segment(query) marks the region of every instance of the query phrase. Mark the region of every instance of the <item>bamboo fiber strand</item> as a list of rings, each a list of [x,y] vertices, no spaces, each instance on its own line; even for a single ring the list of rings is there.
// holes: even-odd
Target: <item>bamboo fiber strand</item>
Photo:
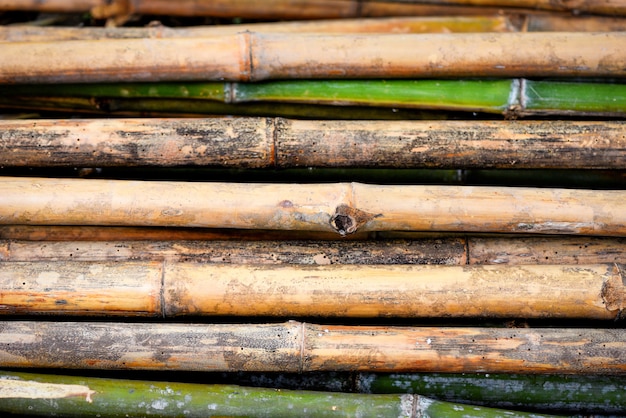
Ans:
[[[626,53],[623,47],[626,35],[620,32],[564,33],[560,32],[546,33],[337,35],[299,34],[261,34],[246,32],[238,35],[200,38],[97,40],[97,49],[91,41],[40,42],[20,42],[5,44],[0,51],[0,83],[46,83],[197,80],[257,81],[280,78],[392,78],[491,77],[625,77]]]
[[[399,265],[379,266],[351,265],[316,266],[296,265],[265,266],[257,265],[230,265],[148,261],[88,262],[10,262],[0,264],[0,312],[7,314],[33,314],[162,316],[201,315],[300,317],[306,316],[339,317],[463,317],[616,319],[620,314],[626,298],[623,273],[616,264],[588,265],[462,266]]]
[[[316,325],[292,321],[280,324],[175,324],[0,321],[0,333],[3,337],[3,346],[0,352],[0,367],[173,370],[220,371],[266,371],[299,372],[318,371],[439,372],[624,374],[626,369],[622,356],[626,339],[626,331],[622,329],[556,328],[463,328],[356,326]]]
[[[537,168],[626,169],[626,123],[618,121],[398,121],[320,121],[259,118],[211,118],[207,119],[128,119],[0,121],[0,165],[7,167],[45,166],[98,167],[121,166],[187,166],[191,165],[248,168],[331,167],[456,168]]]
[[[392,186],[351,183],[294,185],[288,184],[218,183],[26,178],[4,177],[0,185],[3,204],[0,208],[0,224],[61,225],[94,225],[183,226],[224,228],[331,231],[344,235],[359,231],[409,230],[426,231],[468,231],[623,236],[626,232],[625,191],[455,186]]]

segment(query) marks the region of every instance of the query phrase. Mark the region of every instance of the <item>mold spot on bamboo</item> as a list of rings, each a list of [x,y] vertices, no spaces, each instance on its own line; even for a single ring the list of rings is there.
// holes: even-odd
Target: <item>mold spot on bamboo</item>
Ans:
[[[343,236],[354,233],[363,225],[373,219],[383,215],[379,214],[375,215],[343,204],[337,207],[334,214],[329,221],[332,228],[341,235]]]

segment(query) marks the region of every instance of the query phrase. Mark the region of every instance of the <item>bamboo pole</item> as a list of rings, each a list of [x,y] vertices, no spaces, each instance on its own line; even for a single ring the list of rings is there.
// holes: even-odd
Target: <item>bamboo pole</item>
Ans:
[[[313,265],[346,264],[382,265],[393,264],[497,265],[586,264],[621,263],[626,255],[626,240],[621,238],[560,236],[528,237],[469,236],[465,237],[433,236],[394,238],[377,238],[375,233],[350,235],[355,239],[348,241],[336,241],[337,236],[273,235],[268,232],[249,231],[250,237],[240,233],[193,231],[183,230],[178,238],[173,230],[171,238],[177,241],[163,241],[163,236],[151,235],[152,231],[131,231],[147,241],[138,241],[130,234],[125,242],[119,238],[128,231],[116,227],[98,242],[90,235],[84,236],[82,242],[59,226],[59,235],[19,235],[15,233],[0,242],[0,261],[36,262],[41,261],[117,261],[142,260],[193,261],[207,263],[250,264],[308,264]],[[323,238],[336,240],[330,246]],[[4,235],[0,227],[0,239]]]
[[[267,0],[261,3],[254,0],[222,0],[214,1],[180,0],[175,7],[171,2],[160,0],[116,0],[111,2],[104,0],[81,0],[77,1],[57,0],[29,1],[15,0],[4,0],[0,5],[0,10],[23,10],[53,12],[90,12],[95,18],[100,19],[130,14],[168,15],[175,16],[210,16],[226,18],[240,18],[268,20],[329,19],[375,16],[455,15],[497,15],[503,7],[481,7],[440,4],[410,4],[391,1],[325,0]],[[512,12],[539,13],[534,7],[529,9],[511,8]]]
[[[358,231],[410,230],[423,231],[468,231],[621,236],[626,233],[626,212],[624,208],[624,191],[608,191],[462,186],[389,186],[352,183],[293,185],[289,184],[217,183],[27,178],[4,177],[0,185],[3,204],[0,208],[0,223],[39,225],[181,226],[226,228],[325,231],[345,235]]]
[[[58,241],[62,242],[73,241],[104,241],[127,240],[136,242],[150,240],[245,240],[337,240],[337,234],[333,232],[302,231],[260,230],[223,229],[155,227],[125,227],[103,226],[76,226],[58,225],[44,226],[22,225],[0,225],[0,239],[36,241],[45,241],[49,242]],[[363,240],[371,237],[374,233],[359,232],[341,238],[348,240]]]
[[[0,91],[11,105],[24,96],[34,97],[30,100],[39,101],[43,97],[90,97],[95,103],[116,99],[139,99],[158,98],[168,100],[194,100],[189,107],[194,108],[198,100],[231,103],[269,102],[348,106],[369,106],[481,112],[503,114],[510,117],[535,115],[558,114],[581,116],[626,116],[626,85],[617,83],[538,81],[522,79],[503,79],[499,80],[295,80],[258,83],[141,83],[45,85],[5,86]]]
[[[195,324],[4,321],[0,323],[3,346],[0,356],[1,367],[20,367],[88,369],[219,371],[266,371],[299,372],[318,371],[445,372],[601,374],[623,374],[626,370],[622,357],[626,340],[626,331],[622,329],[574,328],[534,328],[408,327],[318,325],[292,321],[278,324]]]
[[[466,240],[462,238],[446,237],[412,240],[387,240],[336,241],[330,245],[325,241],[312,240],[308,241],[272,241],[206,241],[205,239],[192,241],[121,241],[112,239],[106,242],[90,241],[48,242],[44,243],[28,241],[0,240],[0,261],[111,261],[144,260],[193,261],[207,263],[256,264],[309,264],[318,265],[341,264],[442,264],[459,265],[466,264]],[[626,243],[623,250],[617,243],[607,242],[604,248],[612,248],[616,259],[626,251]]]
[[[92,41],[41,42],[20,42],[4,44],[0,52],[0,84],[22,83],[121,82],[191,80],[258,81],[279,78],[405,78],[472,77],[625,77],[624,64],[626,56],[623,46],[626,35],[620,32],[566,33],[432,34],[344,35],[291,34],[260,34],[247,32],[237,35],[199,38],[98,40],[96,49]]]
[[[148,416],[167,417],[180,415],[191,416],[205,416],[209,410],[211,415],[228,416],[281,417],[298,417],[307,416],[320,417],[335,416],[340,417],[363,416],[392,417],[496,417],[500,416],[538,418],[547,416],[438,401],[418,395],[372,395],[303,391],[290,391],[229,385],[214,385],[65,376],[22,373],[0,372],[0,411],[21,414],[46,414],[52,412],[66,416],[86,416],[97,415],[101,417],[136,416]]]
[[[122,167],[143,166],[209,166],[259,168],[315,167],[472,168],[533,168],[626,169],[626,123],[619,121],[404,121],[321,121],[254,118],[212,118],[208,119],[105,119],[83,120],[0,120],[0,165],[7,167],[44,166]]]
[[[626,293],[621,268],[614,264],[598,265],[453,266],[407,265],[370,266],[360,265],[309,266],[305,265],[231,265],[149,261],[85,262],[8,262],[0,264],[0,312],[7,314],[59,314],[93,316],[116,315],[171,317],[187,315],[258,316],[299,317],[308,316],[337,317],[464,317],[617,319],[621,314]]]
[[[505,16],[438,16],[436,17],[406,17],[343,19],[240,24],[199,26],[195,27],[179,27],[173,28],[160,25],[147,27],[45,27],[21,25],[0,27],[0,42],[36,42],[78,40],[149,38],[198,38],[218,35],[235,34],[247,31],[258,33],[418,33],[509,32],[517,30],[509,18]],[[620,22],[626,25],[622,20],[615,18],[612,26],[618,31]],[[549,27],[551,21],[541,20],[543,27]],[[570,31],[576,31],[576,22],[571,22]],[[598,28],[594,31],[606,31],[606,26]],[[604,22],[603,18],[593,17],[599,20]]]
[[[534,8],[549,10],[562,11],[582,12],[612,15],[622,15],[626,14],[626,2],[622,0],[582,0],[570,2],[556,2],[548,0],[516,0],[512,2],[504,0],[400,0],[400,2],[412,4],[417,3],[435,4],[439,5],[444,4],[487,7],[509,7]]]

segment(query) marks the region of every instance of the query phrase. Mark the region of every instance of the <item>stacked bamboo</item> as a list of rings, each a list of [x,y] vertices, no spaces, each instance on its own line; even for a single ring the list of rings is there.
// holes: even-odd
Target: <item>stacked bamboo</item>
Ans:
[[[545,1],[362,1],[340,0],[189,2],[83,0],[72,2],[0,2],[0,10],[45,12],[34,22],[66,22],[73,13],[89,14],[86,28],[0,26],[0,137],[0,369],[0,398],[0,412],[16,414],[79,416],[242,416],[538,416],[542,413],[620,414],[625,410],[626,334],[622,322],[626,299],[626,189],[624,181],[626,138],[626,4],[620,0],[557,3]],[[177,19],[178,28],[123,26],[146,16]],[[184,26],[190,16],[246,23]]]

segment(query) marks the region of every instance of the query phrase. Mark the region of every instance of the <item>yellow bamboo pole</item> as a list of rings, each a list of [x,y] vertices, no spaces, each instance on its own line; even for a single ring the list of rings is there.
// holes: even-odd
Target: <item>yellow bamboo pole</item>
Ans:
[[[0,333],[3,337],[3,348],[0,352],[0,367],[12,367],[224,371],[269,371],[292,372],[327,371],[532,373],[595,374],[624,374],[626,369],[622,356],[626,343],[626,329],[569,328],[471,328],[356,326],[318,325],[292,321],[279,324],[173,324],[140,323],[4,321],[0,323]]]
[[[78,40],[147,38],[197,38],[228,34],[232,35],[246,31],[258,33],[420,33],[509,32],[518,30],[507,16],[437,16],[435,17],[401,17],[320,20],[202,26],[173,28],[164,26],[136,27],[49,27],[18,25],[0,27],[0,42],[36,42]],[[569,29],[575,31],[575,21]],[[605,27],[594,29],[598,31],[607,30]],[[545,27],[550,23],[543,23]]]
[[[438,317],[561,318],[616,319],[624,308],[626,292],[622,270],[616,264],[580,265],[467,266],[421,265],[328,265],[318,266],[296,265],[234,265],[147,261],[87,262],[7,262],[0,264],[0,312],[7,314],[36,314],[157,316],[206,315],[299,317],[307,316],[330,317],[380,317],[425,318]]]
[[[358,78],[483,77],[596,77],[625,77],[626,34],[619,32],[568,33],[556,32],[537,33],[401,34],[374,35],[262,34],[248,32],[236,35],[199,38],[148,39],[47,42],[20,42],[4,44],[0,52],[0,83],[29,83],[203,80],[255,81],[280,78]]]
[[[320,231],[334,231],[342,235],[363,231],[407,230],[426,231],[468,231],[623,236],[626,232],[625,191],[455,186],[393,186],[350,183],[294,185],[290,184],[259,184],[63,179],[5,177],[0,184],[0,195],[4,197],[0,210],[0,224],[60,225],[163,226]]]
[[[516,0],[513,2],[506,0],[401,0],[406,3],[438,4],[436,5],[447,4],[461,6],[500,7],[514,7],[560,11],[584,12],[591,13],[611,15],[622,15],[626,14],[626,1],[622,0],[578,0],[563,2],[557,2],[549,0]]]

